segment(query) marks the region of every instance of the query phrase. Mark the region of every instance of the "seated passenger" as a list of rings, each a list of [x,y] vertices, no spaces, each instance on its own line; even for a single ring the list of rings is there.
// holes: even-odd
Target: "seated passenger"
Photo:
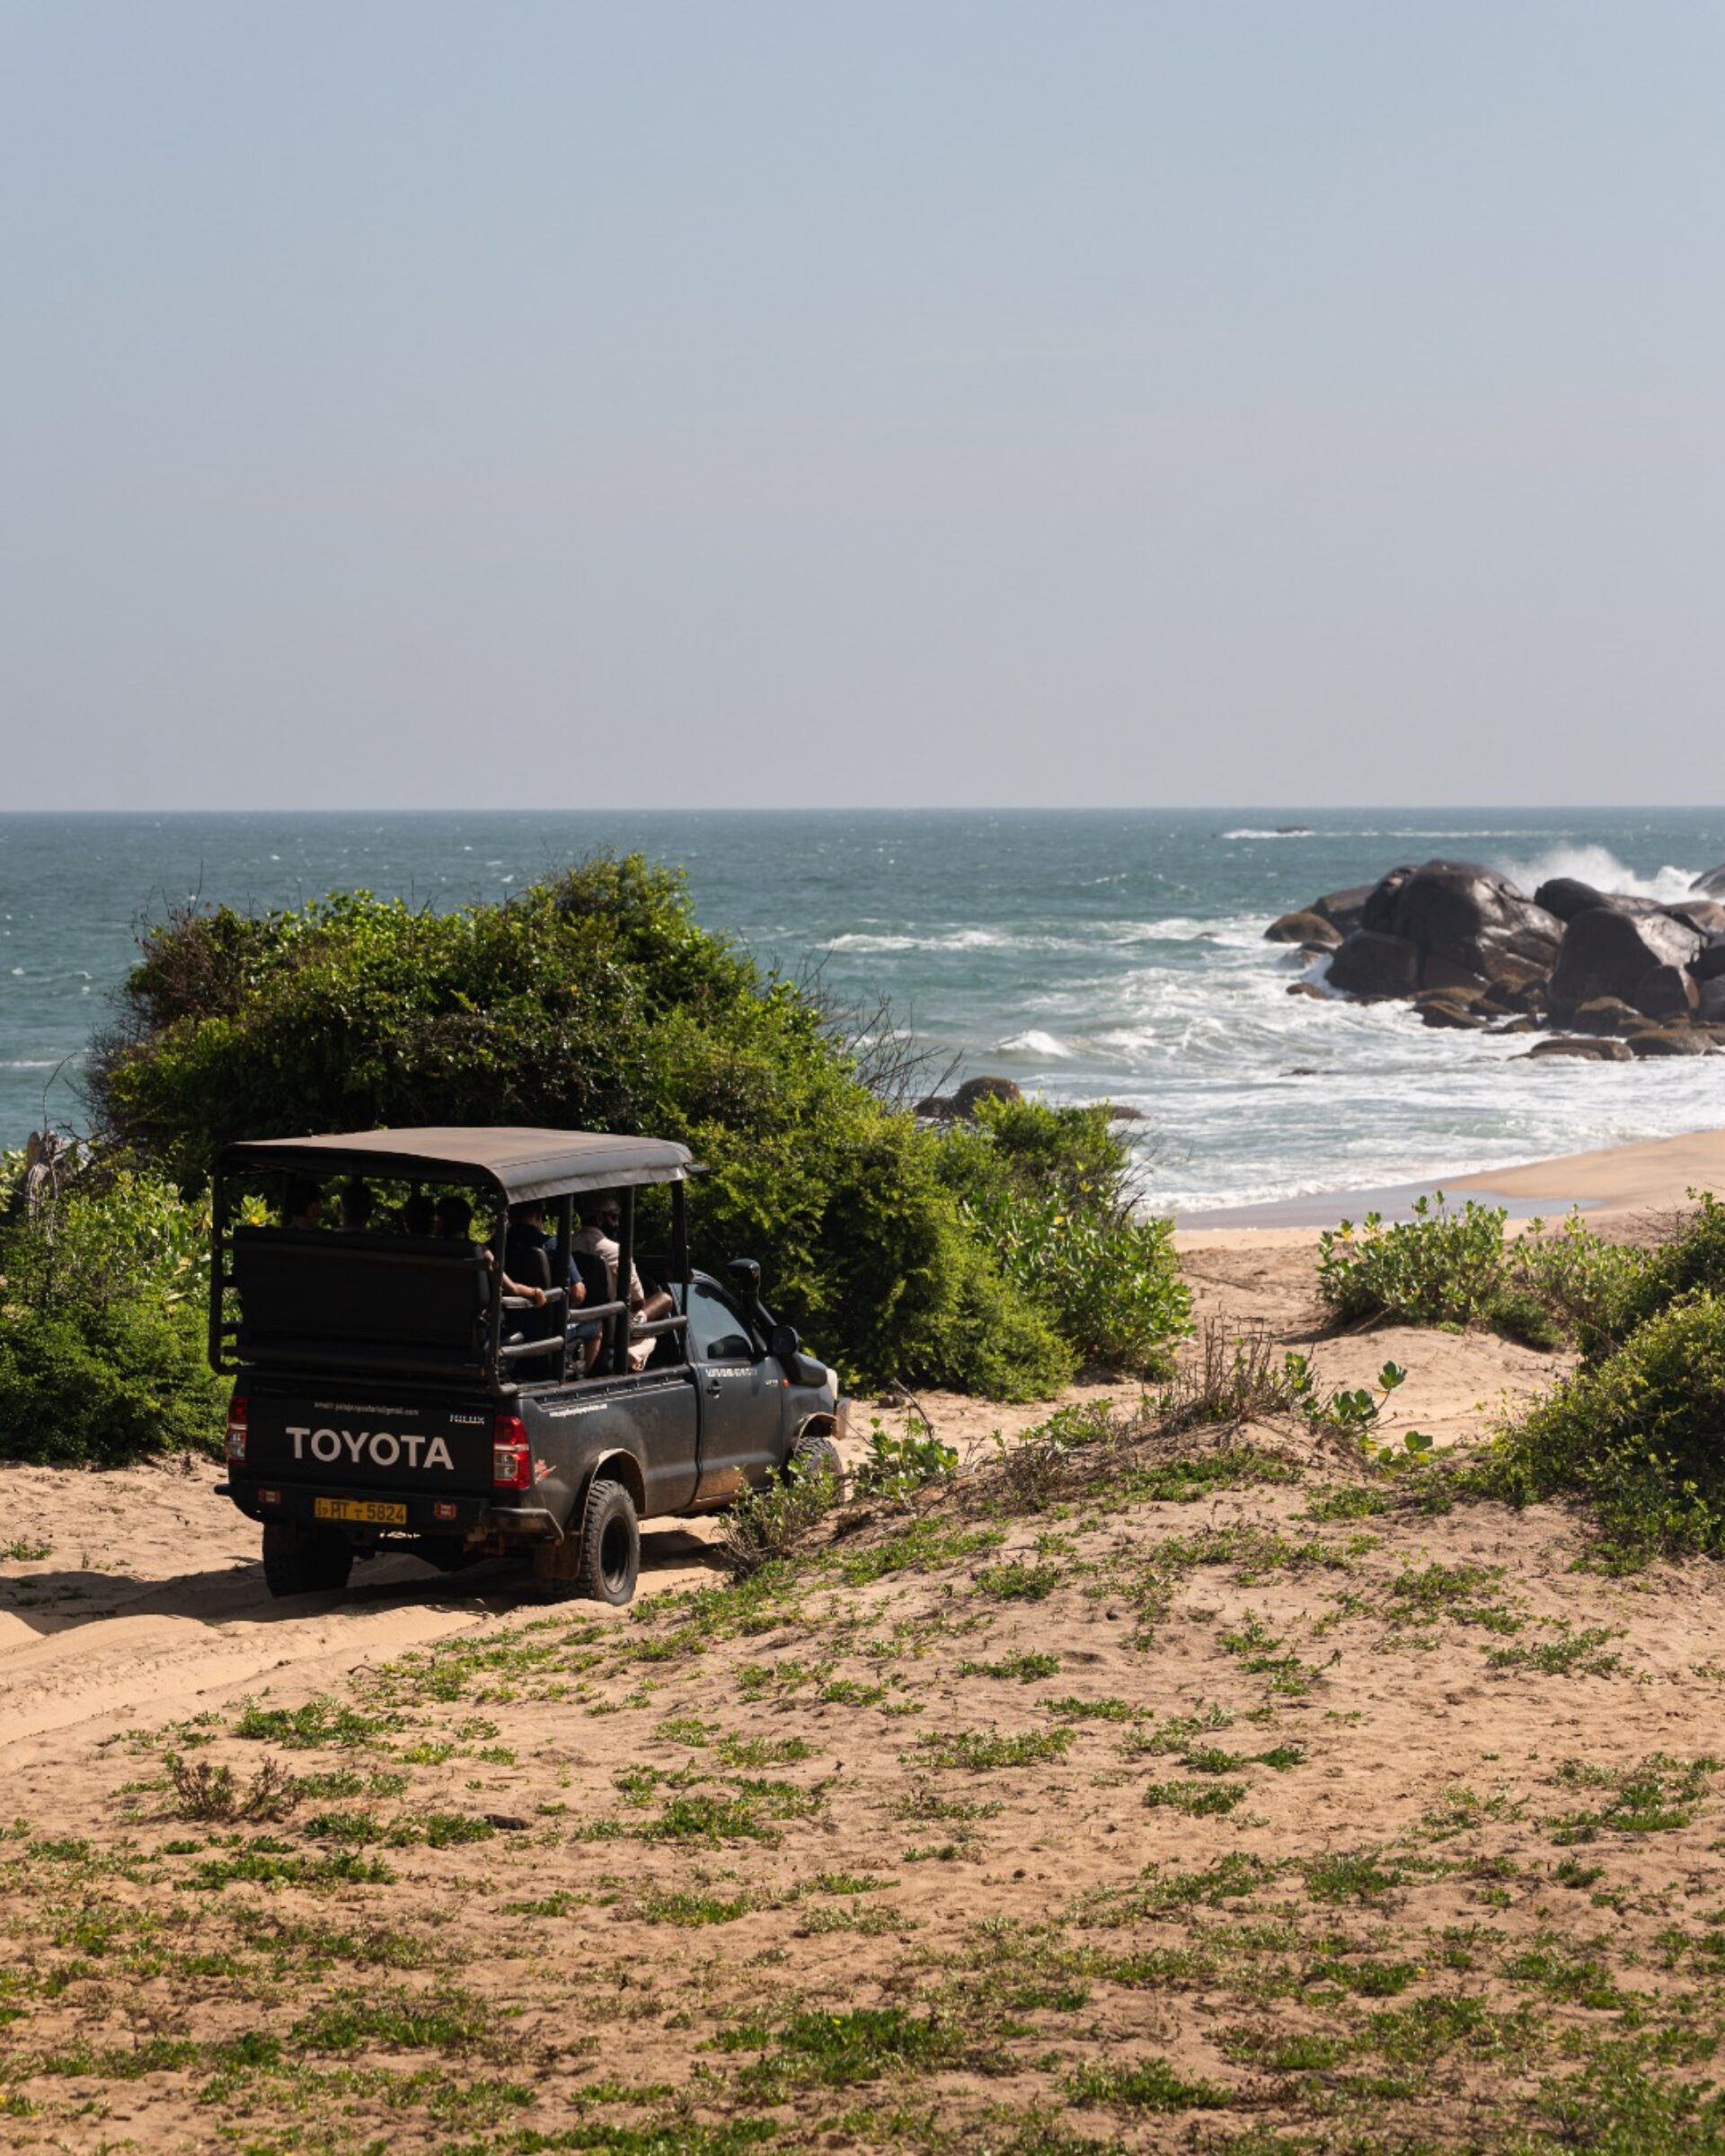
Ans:
[[[361,1179],[356,1178],[344,1184],[339,1194],[339,1232],[345,1233],[365,1233],[370,1228],[376,1201],[371,1188]]]
[[[457,1195],[438,1198],[435,1210],[435,1225],[438,1235],[446,1239],[467,1242],[483,1259],[488,1268],[496,1269],[496,1261],[491,1250],[473,1243],[471,1235],[473,1209],[468,1200]],[[533,1284],[518,1284],[505,1270],[501,1277],[504,1294],[524,1299],[542,1310],[548,1300],[545,1288]]]
[[[400,1208],[398,1222],[400,1232],[406,1235],[429,1238],[437,1233],[437,1219],[434,1201],[429,1193],[415,1189]]]
[[[621,1210],[615,1197],[600,1197],[582,1210],[583,1228],[573,1239],[572,1250],[598,1258],[606,1265],[610,1301],[618,1299],[617,1277],[622,1249],[615,1239],[621,1226]],[[675,1314],[675,1306],[670,1294],[660,1290],[649,1298],[645,1294],[638,1269],[632,1265],[628,1300],[632,1321],[650,1321]],[[631,1371],[643,1370],[654,1353],[655,1337],[631,1340],[628,1352]]]
[[[316,1183],[307,1179],[296,1177],[288,1180],[284,1200],[284,1224],[288,1228],[307,1230],[315,1228],[319,1224],[323,1203],[322,1191]]]
[[[518,1279],[538,1286],[544,1293],[554,1286],[549,1241],[544,1227],[544,1202],[534,1200],[511,1206],[506,1236],[504,1259],[508,1272]],[[527,1337],[537,1339],[549,1337],[549,1326],[542,1323],[529,1330]]]

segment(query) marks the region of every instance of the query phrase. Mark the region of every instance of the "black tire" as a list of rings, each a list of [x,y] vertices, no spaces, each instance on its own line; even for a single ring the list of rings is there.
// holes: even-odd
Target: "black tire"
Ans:
[[[290,1521],[268,1523],[263,1527],[262,1553],[265,1578],[270,1595],[279,1598],[306,1594],[341,1591],[348,1586],[355,1557],[353,1546],[340,1532]]]
[[[844,1481],[842,1461],[833,1438],[825,1431],[806,1431],[797,1439],[786,1465],[801,1480],[812,1480],[824,1476],[831,1480],[836,1489],[842,1491]]]
[[[640,1529],[632,1498],[622,1483],[604,1478],[590,1485],[580,1533],[579,1571],[579,1591],[588,1597],[618,1607],[630,1603],[636,1589],[640,1556]]]

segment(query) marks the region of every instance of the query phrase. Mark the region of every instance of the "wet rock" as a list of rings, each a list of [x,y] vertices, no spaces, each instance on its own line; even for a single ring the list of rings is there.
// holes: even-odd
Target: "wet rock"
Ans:
[[[1322,987],[1305,980],[1299,980],[1288,985],[1285,992],[1291,995],[1301,996],[1322,1002],[1330,1000]]]
[[[1703,1024],[1725,1024],[1725,973],[1708,977],[1698,984],[1697,1019]]]
[[[1725,863],[1705,871],[1692,879],[1691,890],[1696,894],[1725,897]]]
[[[1672,918],[1694,929],[1704,937],[1725,935],[1725,906],[1712,898],[1698,898],[1667,906],[1661,909]]]
[[[1699,1003],[1699,988],[1693,976],[1681,966],[1667,964],[1651,969],[1639,983],[1632,1000],[1638,1011],[1655,1020],[1686,1018],[1694,1013]]]
[[[1365,924],[1362,917],[1366,903],[1375,886],[1360,885],[1324,894],[1314,901],[1309,910],[1331,925],[1344,937]]]
[[[1550,1057],[1567,1057],[1604,1061],[1630,1061],[1632,1052],[1623,1039],[1597,1037],[1559,1036],[1538,1043],[1518,1060],[1544,1059]]]
[[[1022,1091],[1015,1082],[1003,1076],[982,1074],[963,1082],[951,1098],[951,1113],[960,1119],[973,1117],[979,1103],[986,1099],[1009,1103],[1019,1103],[1023,1098]]]
[[[1329,950],[1336,948],[1343,941],[1343,932],[1314,908],[1286,915],[1271,923],[1264,932],[1266,940],[1278,942],[1299,944],[1309,948]]]
[[[1562,1015],[1596,998],[1613,997],[1633,1003],[1641,982],[1658,967],[1685,967],[1700,949],[1702,939],[1694,931],[1660,912],[1632,916],[1611,907],[1596,907],[1577,915],[1565,929],[1550,984],[1551,1007]]]
[[[1364,914],[1366,927],[1410,941],[1421,955],[1420,985],[1429,988],[1492,983],[1516,988],[1544,978],[1553,963],[1564,929],[1558,918],[1529,900],[1508,878],[1481,864],[1434,859],[1411,870],[1397,870],[1376,885]]]
[[[916,1117],[934,1120],[951,1120],[955,1113],[952,1097],[942,1095],[931,1095],[919,1100],[914,1106],[912,1112]]]
[[[1498,1037],[1531,1034],[1540,1029],[1539,1021],[1532,1016],[1523,1014],[1490,1026],[1488,1031],[1491,1037]]]
[[[1108,1120],[1120,1122],[1141,1122],[1149,1119],[1145,1110],[1128,1104],[1113,1102],[1107,1102]]]
[[[1725,936],[1706,943],[1690,963],[1689,969],[1700,983],[1725,976]]]
[[[1573,1032],[1601,1036],[1623,1035],[1643,1029],[1644,1014],[1631,1003],[1615,997],[1595,998],[1578,1008],[1569,1018],[1568,1023]]]
[[[1420,954],[1416,945],[1400,937],[1363,929],[1348,936],[1331,961],[1329,986],[1356,995],[1383,997],[1410,997],[1420,985]]]
[[[1475,1030],[1484,1029],[1490,1022],[1475,997],[1456,991],[1442,991],[1433,994],[1423,994],[1415,1000],[1425,1026],[1438,1029]]]
[[[1566,923],[1579,913],[1609,903],[1607,896],[1579,879],[1561,877],[1545,879],[1535,890],[1533,902]]]
[[[1700,1055],[1708,1052],[1708,1043],[1693,1029],[1685,1027],[1646,1029],[1628,1036],[1626,1045],[1633,1056],[1641,1058]]]

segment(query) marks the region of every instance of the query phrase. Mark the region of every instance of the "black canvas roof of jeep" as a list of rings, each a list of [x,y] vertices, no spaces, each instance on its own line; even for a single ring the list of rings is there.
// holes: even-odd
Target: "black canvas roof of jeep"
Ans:
[[[500,1188],[510,1203],[593,1189],[684,1180],[695,1170],[687,1148],[672,1141],[584,1132],[527,1127],[445,1127],[396,1128],[234,1143],[225,1149],[220,1162],[224,1173],[252,1167],[321,1177],[339,1172],[488,1181]]]

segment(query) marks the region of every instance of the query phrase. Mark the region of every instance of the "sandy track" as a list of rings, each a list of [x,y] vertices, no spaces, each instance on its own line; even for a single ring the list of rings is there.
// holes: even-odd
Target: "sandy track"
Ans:
[[[264,1586],[256,1529],[214,1493],[217,1471],[202,1462],[194,1469],[142,1468],[102,1474],[13,1467],[0,1471],[0,1550],[47,1548],[45,1554],[0,1561],[0,1740],[16,1764],[46,1743],[73,1751],[141,1720],[191,1715],[245,1690],[288,1682],[298,1693],[408,1647],[484,1624],[535,1597],[521,1567],[491,1562],[452,1579],[411,1557],[389,1557],[361,1567],[349,1593],[275,1601]],[[643,1589],[663,1591],[711,1577],[703,1526],[665,1525],[643,1533]]]

